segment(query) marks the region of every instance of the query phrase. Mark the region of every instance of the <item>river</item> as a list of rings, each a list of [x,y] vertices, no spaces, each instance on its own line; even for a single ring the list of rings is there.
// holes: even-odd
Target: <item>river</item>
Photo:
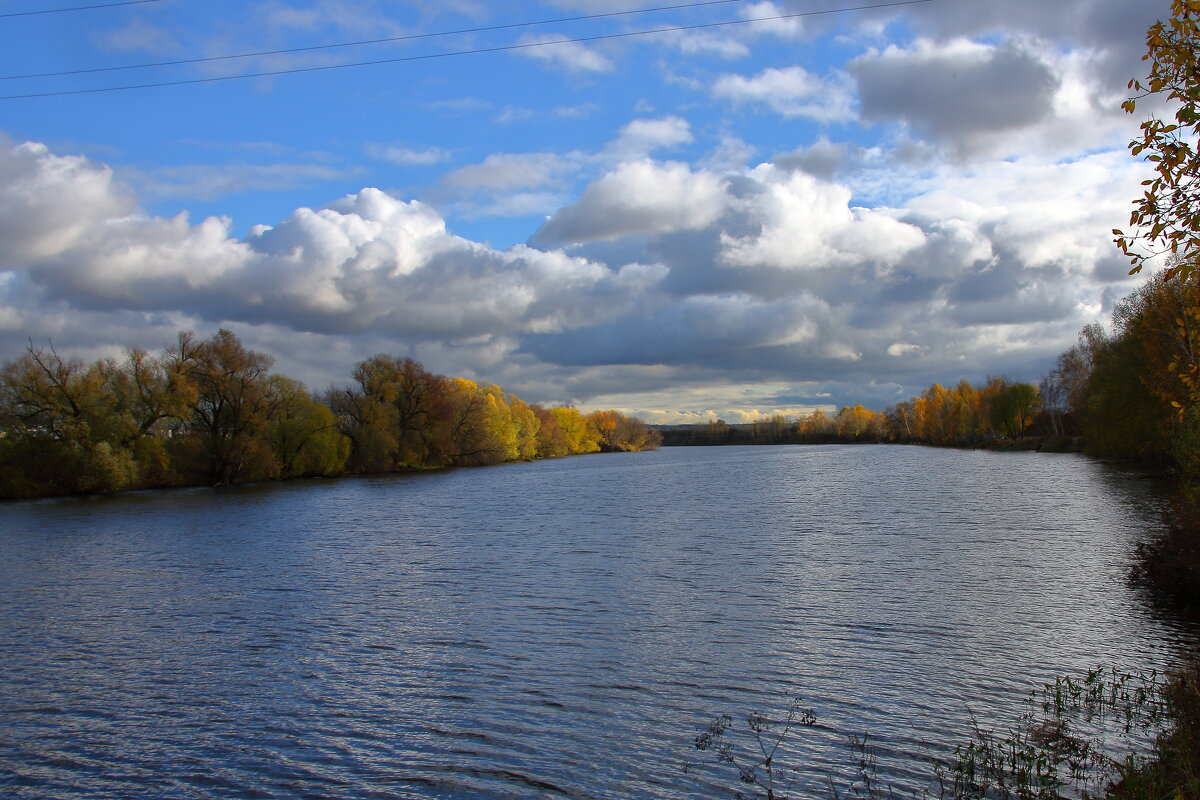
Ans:
[[[691,748],[692,738],[715,714],[780,713],[799,695],[819,721],[786,741],[779,758],[802,768],[802,795],[853,770],[845,734],[867,732],[887,779],[903,789],[929,780],[928,758],[965,739],[973,717],[1000,725],[1014,719],[1024,695],[1045,681],[1104,663],[1133,668],[1168,665],[1194,633],[1151,609],[1124,581],[1135,543],[1161,526],[1162,500],[1148,478],[1080,456],[945,450],[900,446],[669,448],[434,473],[0,504],[0,788],[12,798],[729,798],[737,783]]]

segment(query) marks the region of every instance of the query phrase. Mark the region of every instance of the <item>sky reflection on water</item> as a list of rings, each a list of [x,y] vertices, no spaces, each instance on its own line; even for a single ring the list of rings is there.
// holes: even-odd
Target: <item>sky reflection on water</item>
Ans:
[[[1164,666],[1187,630],[1152,613],[1122,581],[1135,541],[1161,523],[1152,484],[1102,464],[1071,455],[999,454],[890,446],[677,449],[418,475],[0,505],[0,785],[18,798],[183,797],[706,797],[723,785],[703,769],[687,780],[680,772],[695,731],[718,712],[781,711],[797,693],[816,709],[821,724],[790,745],[814,787],[850,767],[844,734],[868,731],[889,777],[910,786],[929,776],[921,757],[964,736],[970,712],[984,719],[1010,720],[1027,692],[1055,676],[1111,661],[1122,667]]]

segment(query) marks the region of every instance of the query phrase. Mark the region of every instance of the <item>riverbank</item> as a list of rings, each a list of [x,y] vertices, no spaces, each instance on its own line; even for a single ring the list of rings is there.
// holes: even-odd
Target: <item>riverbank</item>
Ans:
[[[657,446],[659,436],[641,421],[611,409],[584,414],[571,406],[550,408],[528,403],[498,386],[431,373],[413,359],[379,354],[355,365],[352,383],[314,395],[299,382],[270,371],[272,357],[245,348],[234,333],[223,329],[205,341],[186,331],[157,357],[132,348],[121,361],[106,359],[87,364],[29,344],[25,356],[0,368],[0,498],[16,499],[186,486],[222,485],[296,478],[414,471],[451,466],[478,466],[596,452],[639,450]]]
[[[92,488],[87,490],[69,491],[40,492],[10,475],[4,476],[4,464],[0,460],[0,502],[42,499],[123,494],[133,492],[225,486],[279,483],[294,483],[308,480],[419,474],[482,466],[498,466],[544,460],[568,458],[605,453],[633,453],[657,449],[658,443],[651,441],[638,446],[626,445],[611,447],[603,447],[585,452],[550,456],[538,456],[495,463],[447,464],[404,466],[388,470],[351,472],[347,471],[306,474],[283,477],[264,477],[251,481],[234,481],[219,483],[200,481],[186,482],[179,480],[141,485],[127,485],[117,489]]]

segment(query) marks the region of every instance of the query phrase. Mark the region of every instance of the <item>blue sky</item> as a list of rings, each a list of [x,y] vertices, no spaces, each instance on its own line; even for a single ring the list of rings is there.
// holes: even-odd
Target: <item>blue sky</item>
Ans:
[[[737,420],[859,402],[880,409],[930,385],[997,374],[1036,381],[1085,324],[1101,320],[1137,283],[1111,244],[1148,169],[1124,149],[1140,121],[1120,111],[1128,78],[1143,75],[1144,29],[1170,10],[1167,0],[947,0],[855,11],[868,0],[743,0],[644,13],[153,68],[94,70],[481,28],[652,8],[625,0],[526,2],[335,0],[167,0],[72,12],[20,15],[88,3],[0,0],[0,95],[50,94],[0,102],[0,360],[18,356],[30,337],[90,360],[134,345],[156,351],[184,327],[206,334],[224,326],[276,357],[276,368],[317,388],[347,381],[354,363],[378,352],[412,355],[435,371],[499,383],[529,401],[627,409],[653,421]],[[515,45],[522,49],[83,95],[52,93],[276,72]],[[579,43],[549,42],[727,22],[736,24]],[[74,70],[91,72],[42,78],[11,77]]]

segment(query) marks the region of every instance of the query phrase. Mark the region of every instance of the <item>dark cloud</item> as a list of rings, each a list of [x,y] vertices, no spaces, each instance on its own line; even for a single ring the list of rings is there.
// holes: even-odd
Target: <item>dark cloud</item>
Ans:
[[[849,144],[843,142],[835,143],[823,138],[812,145],[800,148],[789,153],[780,154],[773,159],[774,165],[787,170],[800,170],[822,180],[831,181],[851,158],[854,150]]]
[[[744,295],[696,296],[661,304],[649,314],[629,315],[614,319],[597,326],[559,335],[534,335],[526,338],[522,349],[547,362],[575,366],[613,364],[669,365],[726,363],[744,359],[747,352],[756,348],[813,343],[819,333],[816,318],[824,313],[821,303],[810,298],[800,297],[774,301],[762,301]]]
[[[1110,60],[1124,60],[1136,52],[1138,58],[1144,50],[1144,32],[1156,19],[1165,19],[1170,13],[1171,0],[1057,0],[1053,3],[1042,0],[1009,0],[1004,3],[980,2],[942,3],[904,15],[919,33],[951,38],[963,36],[976,37],[999,34],[1033,36],[1066,41],[1103,51]]]
[[[869,122],[904,122],[927,140],[956,142],[1007,130],[1018,129],[1043,119],[1051,112],[1053,97],[1060,81],[1051,68],[1036,55],[1011,42],[995,47],[965,44],[949,48],[893,49],[863,56],[851,62],[848,68],[857,80],[863,118]]]

